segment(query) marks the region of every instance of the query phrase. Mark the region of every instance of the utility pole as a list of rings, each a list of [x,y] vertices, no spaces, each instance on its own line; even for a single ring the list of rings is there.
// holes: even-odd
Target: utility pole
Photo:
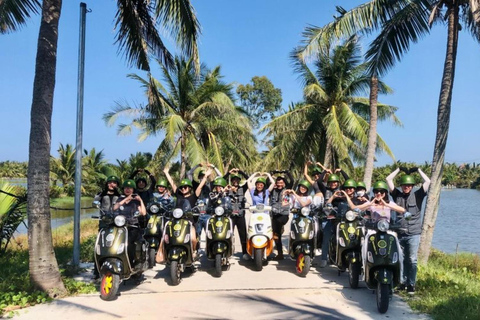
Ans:
[[[86,3],[81,2],[80,5],[80,27],[79,46],[78,69],[77,92],[77,110],[76,133],[76,149],[75,172],[75,182],[74,205],[74,230],[73,253],[73,266],[78,266],[80,261],[80,221],[81,199],[82,158],[83,121],[83,109],[84,87],[84,73],[85,51],[85,34],[86,14],[87,12]]]

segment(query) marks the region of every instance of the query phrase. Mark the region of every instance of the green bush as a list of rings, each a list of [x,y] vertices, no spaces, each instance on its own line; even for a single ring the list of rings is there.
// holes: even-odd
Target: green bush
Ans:
[[[62,195],[63,189],[64,188],[55,185],[51,185],[50,187],[50,191],[49,195],[50,199],[57,198],[58,198]]]

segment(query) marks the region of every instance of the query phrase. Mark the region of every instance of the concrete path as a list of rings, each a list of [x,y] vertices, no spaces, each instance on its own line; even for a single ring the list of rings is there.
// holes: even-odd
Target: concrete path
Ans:
[[[240,259],[242,249],[236,236],[236,254],[231,259],[231,268],[223,273],[221,278],[213,278],[213,262],[207,260],[204,255],[198,263],[198,271],[192,274],[188,271],[182,274],[182,282],[177,286],[170,285],[169,269],[163,265],[158,265],[145,273],[145,281],[137,285],[131,279],[120,286],[120,294],[115,301],[107,302],[101,300],[98,294],[84,295],[57,300],[51,303],[19,310],[14,319],[64,319],[69,320],[82,319],[172,319],[309,319],[313,318],[330,319],[429,319],[424,315],[414,314],[402,299],[395,294],[385,315],[378,314],[374,294],[361,281],[359,289],[354,290],[349,287],[347,272],[339,275],[335,267],[319,268],[319,256],[313,262],[312,268],[305,279],[295,275],[295,262],[289,259],[278,262],[270,260],[260,273],[254,270],[253,261],[244,261]],[[283,238],[284,246],[288,243],[288,230],[285,230]]]

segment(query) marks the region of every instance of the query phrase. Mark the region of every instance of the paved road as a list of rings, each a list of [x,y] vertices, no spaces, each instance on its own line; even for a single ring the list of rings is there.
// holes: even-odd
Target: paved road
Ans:
[[[359,288],[354,290],[349,287],[347,273],[338,275],[336,267],[318,268],[319,259],[314,260],[313,265],[307,277],[301,278],[294,273],[295,263],[289,259],[281,261],[269,261],[261,272],[254,271],[253,262],[240,260],[241,253],[237,252],[231,260],[231,269],[224,272],[221,278],[213,277],[213,263],[204,257],[200,259],[197,273],[185,272],[181,283],[177,286],[170,285],[168,268],[162,265],[158,265],[145,273],[145,281],[137,286],[131,279],[119,288],[120,294],[115,301],[107,302],[101,300],[98,294],[86,295],[57,300],[49,304],[40,305],[20,310],[15,319],[89,319],[165,319],[169,318],[188,319],[307,319],[311,318],[332,319],[421,319],[429,318],[424,315],[413,314],[409,307],[398,296],[394,295],[387,313],[381,316],[377,311],[375,296],[362,282]],[[284,245],[288,242],[287,229],[283,237]],[[236,251],[242,250],[237,238]]]

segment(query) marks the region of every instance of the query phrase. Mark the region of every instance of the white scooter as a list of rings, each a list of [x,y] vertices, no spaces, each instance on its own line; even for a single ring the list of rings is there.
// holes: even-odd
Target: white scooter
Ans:
[[[255,206],[250,206],[249,208],[251,215],[247,232],[247,251],[248,253],[254,261],[256,270],[261,271],[263,267],[263,263],[272,252],[274,244],[273,237],[273,233],[271,221],[270,212],[272,210],[271,206],[266,206],[262,204],[258,204]]]

